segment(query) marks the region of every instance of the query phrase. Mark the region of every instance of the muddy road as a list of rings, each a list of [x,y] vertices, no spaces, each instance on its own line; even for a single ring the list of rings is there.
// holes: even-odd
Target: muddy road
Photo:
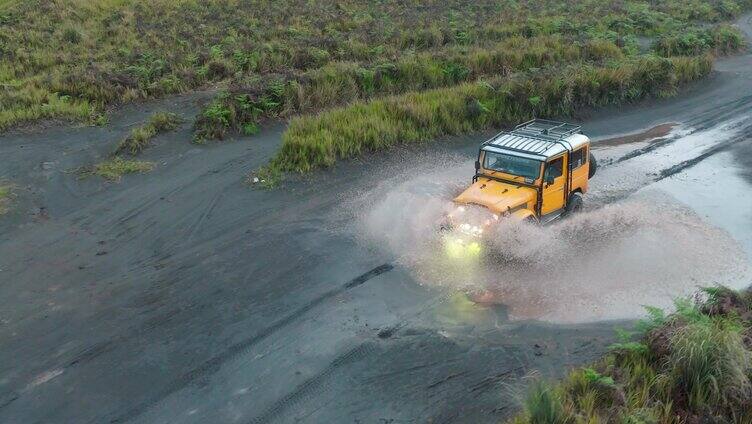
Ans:
[[[629,325],[645,304],[667,306],[673,297],[690,293],[700,284],[723,283],[738,287],[748,284],[752,257],[752,118],[752,54],[721,60],[713,77],[674,99],[602,111],[583,118],[584,132],[604,143],[596,146],[601,165],[582,215],[545,229],[517,227],[500,234],[499,244],[518,261],[455,267],[430,248],[431,220],[469,177],[480,134],[360,159],[271,191],[251,190],[243,181],[246,172],[265,163],[280,143],[281,126],[253,138],[202,147],[190,144],[190,122],[159,138],[144,156],[158,165],[151,174],[127,176],[117,185],[94,178],[81,179],[73,171],[108,154],[121,137],[155,111],[168,109],[190,119],[204,97],[200,94],[122,109],[105,128],[58,126],[0,136],[0,177],[16,186],[11,212],[0,218],[0,423],[210,422],[495,422],[513,412],[527,374],[556,375],[599,356],[614,339],[614,327]],[[484,304],[472,303],[466,293],[483,296]]]

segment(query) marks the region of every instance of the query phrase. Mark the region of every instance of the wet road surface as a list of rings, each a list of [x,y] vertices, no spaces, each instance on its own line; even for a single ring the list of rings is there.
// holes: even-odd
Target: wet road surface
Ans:
[[[0,137],[0,177],[17,185],[12,212],[0,219],[0,423],[202,422],[496,422],[515,410],[519,388],[531,372],[556,377],[569,367],[596,359],[614,339],[613,327],[627,323],[589,319],[564,324],[543,314],[520,318],[504,303],[478,306],[450,287],[428,284],[384,238],[365,239],[352,231],[367,212],[350,199],[381,195],[378,186],[391,178],[410,182],[412,167],[438,156],[460,159],[450,173],[470,177],[473,156],[484,135],[453,138],[442,143],[372,156],[287,184],[282,190],[251,190],[243,181],[245,173],[265,163],[279,144],[282,127],[271,128],[260,136],[217,145],[191,146],[189,121],[176,132],[159,137],[144,157],[158,164],[153,173],[125,177],[119,185],[77,176],[73,170],[105,156],[122,136],[154,111],[167,108],[190,118],[197,110],[201,95],[123,108],[105,129],[55,125],[43,131],[19,132]],[[633,137],[626,144],[608,143],[597,152],[604,165],[594,180],[589,203],[595,209],[656,190],[693,209],[706,225],[721,229],[746,262],[752,258],[750,180],[752,55],[723,59],[712,78],[674,99],[596,112],[582,119],[585,133],[596,139],[609,139],[675,122],[676,126],[657,140]],[[402,174],[385,175],[384,170],[402,169]]]

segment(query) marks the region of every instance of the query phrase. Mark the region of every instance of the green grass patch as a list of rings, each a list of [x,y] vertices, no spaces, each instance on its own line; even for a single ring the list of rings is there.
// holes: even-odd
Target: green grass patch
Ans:
[[[0,216],[8,212],[11,200],[12,194],[12,186],[8,184],[2,184],[0,181]]]
[[[137,173],[141,174],[150,172],[154,169],[155,165],[151,162],[124,159],[118,156],[115,156],[103,162],[94,165],[82,171],[83,175],[94,175],[99,176],[109,181],[115,182],[119,182],[124,175]]]
[[[611,43],[627,54],[633,53],[637,35],[662,35],[707,22],[720,22],[734,18],[751,6],[749,0],[666,0],[661,2],[576,0],[552,0],[499,2],[494,0],[451,0],[427,5],[420,0],[355,2],[292,0],[275,1],[199,0],[116,0],[24,1],[0,0],[0,130],[39,119],[60,118],[99,123],[103,112],[113,105],[188,91],[218,84],[231,84],[230,93],[255,94],[253,80],[296,82],[302,97],[286,96],[284,110],[303,114],[322,105],[340,105],[358,98],[398,94],[473,81],[480,72],[498,73],[495,68],[477,69],[502,57],[511,71],[562,61],[569,63],[589,57],[567,56],[578,48],[587,54],[616,53]],[[363,70],[358,76],[357,96],[336,97],[340,89],[351,94],[353,87],[326,86],[342,78],[336,71],[343,63]],[[547,37],[562,39],[562,47],[536,48],[535,44]],[[254,132],[253,126],[241,121],[237,126],[239,131]],[[520,47],[502,47],[512,39],[520,40]],[[272,107],[261,114],[273,116],[278,112]],[[251,95],[250,104],[262,100]],[[307,77],[320,79],[309,85]],[[335,80],[328,80],[333,67]]]
[[[707,29],[696,28],[684,29],[664,35],[657,40],[654,46],[654,50],[659,54],[663,56],[688,55],[697,55],[712,51],[716,54],[721,55],[725,55],[737,52],[743,49],[746,45],[744,37],[739,29],[730,25],[723,24]]]
[[[354,157],[369,151],[377,151],[399,144],[421,142],[441,136],[470,132],[493,126],[497,127],[520,122],[535,116],[567,116],[582,108],[627,102],[651,96],[663,97],[673,95],[681,84],[703,77],[711,71],[712,59],[706,56],[668,59],[651,56],[619,60],[606,66],[579,64],[560,69],[546,70],[458,85],[448,88],[423,91],[366,102],[360,102],[313,116],[294,118],[283,136],[283,145],[269,166],[282,171],[307,172],[316,168],[330,166],[340,159]]]
[[[398,60],[364,64],[356,62],[334,62],[286,79],[280,76],[269,78],[243,78],[234,82],[231,89],[220,93],[204,109],[194,124],[197,140],[223,139],[229,131],[251,135],[256,133],[262,120],[275,117],[314,112],[357,101],[442,87],[447,87],[486,77],[509,75],[513,72],[557,66],[573,62],[587,61],[591,63],[602,63],[623,58],[625,53],[610,40],[589,40],[585,42],[575,42],[558,35],[529,38],[516,36],[485,47],[448,48],[441,51],[404,55]]]
[[[668,315],[660,314],[654,309],[650,311],[650,318],[639,326],[642,330],[631,338],[636,341],[623,341],[612,348],[611,352],[591,367],[574,369],[562,382],[555,385],[540,381],[532,385],[523,404],[523,411],[511,421],[518,424],[548,422],[571,423],[677,423],[710,422],[745,423],[752,422],[752,325],[752,291],[737,292],[716,286],[706,290],[706,300],[678,300],[675,313]]]
[[[173,130],[178,126],[181,121],[179,117],[174,113],[158,112],[151,116],[147,123],[132,130],[128,137],[121,141],[115,151],[115,155],[126,153],[133,155],[137,155],[149,146],[152,138],[161,133]]]

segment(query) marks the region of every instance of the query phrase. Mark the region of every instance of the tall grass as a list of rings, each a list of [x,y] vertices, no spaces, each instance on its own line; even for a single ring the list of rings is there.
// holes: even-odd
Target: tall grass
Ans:
[[[491,126],[500,126],[517,122],[536,116],[567,116],[583,108],[631,101],[651,96],[669,96],[675,93],[679,85],[708,74],[713,62],[709,57],[670,59],[647,56],[634,59],[626,59],[604,66],[581,64],[558,70],[536,72],[459,85],[448,88],[423,91],[366,102],[360,102],[313,116],[306,116],[293,119],[283,137],[283,144],[270,166],[283,171],[307,172],[315,168],[330,166],[339,159],[353,157],[369,151],[376,151],[398,144],[421,142],[438,136],[463,133]]]
[[[688,407],[697,411],[715,411],[726,406],[743,407],[745,401],[752,399],[752,387],[749,374],[752,369],[752,354],[744,345],[741,326],[724,317],[691,323],[678,329],[671,339],[670,355],[666,359],[665,367],[669,369],[670,377],[673,384],[673,390],[686,396]]]
[[[688,55],[696,55],[711,51],[720,55],[724,55],[741,51],[745,46],[744,36],[738,28],[724,24],[709,28],[691,28],[669,33],[662,36],[657,40],[654,46],[654,50],[659,54],[663,56]]]
[[[525,402],[524,409],[531,424],[565,424],[571,420],[565,413],[560,394],[552,387],[542,381],[538,381],[532,385],[528,392]]]
[[[232,90],[219,93],[197,118],[195,125],[197,139],[222,139],[228,131],[240,131],[246,134],[256,133],[260,120],[277,116],[314,112],[355,101],[455,85],[485,77],[503,76],[518,71],[556,66],[576,62],[602,63],[623,58],[625,53],[609,40],[590,40],[582,43],[569,40],[557,35],[526,38],[518,36],[484,47],[454,49],[406,55],[395,61],[380,61],[376,63],[332,62],[288,79],[281,76],[235,81]]]
[[[298,81],[304,93],[289,107],[316,108],[319,102],[305,103],[313,92],[300,79],[303,74],[340,63],[357,63],[362,69],[375,71],[380,63],[395,64],[402,58],[415,56],[418,66],[426,57],[441,62],[441,56],[467,58],[482,67],[496,44],[514,38],[561,37],[573,46],[591,45],[593,53],[612,42],[628,53],[633,50],[636,35],[669,33],[693,23],[730,19],[749,7],[749,0],[671,0],[649,3],[638,0],[607,2],[592,0],[548,0],[501,3],[494,0],[432,2],[429,6],[420,0],[355,2],[292,0],[273,1],[263,0],[131,0],[45,0],[17,1],[3,0],[0,9],[0,132],[17,124],[48,118],[63,118],[94,122],[111,106],[140,99],[151,98],[233,81],[243,90],[247,78],[280,75],[286,81]],[[461,67],[448,67],[434,77],[448,81],[471,82],[482,70],[465,63],[468,72]],[[372,94],[399,94],[401,81],[394,86]],[[519,49],[511,47],[507,51],[538,55],[534,47]],[[421,85],[420,90],[437,86],[406,78],[402,82]],[[322,92],[322,104],[327,104],[326,90]]]
[[[752,333],[752,291],[737,292],[724,288],[713,288],[706,290],[708,298],[704,301],[679,300],[675,313],[663,317],[653,311],[651,319],[640,327],[647,330],[640,335],[641,342],[623,342],[614,346],[612,351],[591,368],[573,370],[559,385],[552,387],[540,383],[533,385],[523,406],[523,411],[512,422],[517,424],[542,422],[536,417],[543,417],[551,422],[568,417],[566,422],[655,423],[721,422],[746,424],[752,422],[752,343],[749,338]]]

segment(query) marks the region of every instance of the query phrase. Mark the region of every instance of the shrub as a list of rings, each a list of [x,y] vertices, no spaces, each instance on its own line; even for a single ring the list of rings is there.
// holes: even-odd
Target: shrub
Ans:
[[[80,42],[82,38],[81,34],[75,29],[73,28],[66,28],[63,32],[62,37],[64,41],[72,44],[76,44]]]
[[[241,131],[247,135],[255,134],[258,130],[261,118],[275,116],[281,112],[285,105],[285,93],[289,86],[284,80],[273,79],[265,82],[256,80],[255,87],[222,92],[208,105],[194,122],[194,141],[201,143],[211,139],[223,139],[229,131]]]

